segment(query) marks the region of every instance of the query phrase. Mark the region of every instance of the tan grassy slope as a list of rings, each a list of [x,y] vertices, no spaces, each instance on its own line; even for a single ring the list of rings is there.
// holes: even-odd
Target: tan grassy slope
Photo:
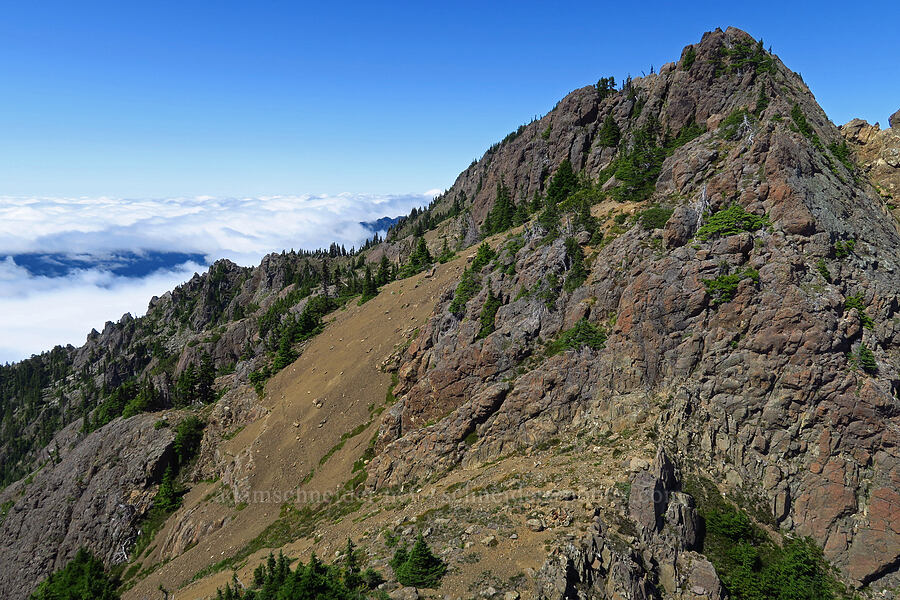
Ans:
[[[461,467],[417,489],[381,492],[317,520],[302,534],[281,536],[273,549],[306,561],[314,551],[330,562],[349,536],[369,558],[368,563],[390,580],[392,573],[386,562],[394,551],[391,537],[410,544],[418,530],[427,532],[429,543],[451,567],[440,589],[430,593],[451,598],[476,596],[490,589],[533,597],[532,573],[543,565],[549,548],[581,535],[597,510],[603,508],[611,524],[626,520],[620,508],[629,473],[650,461],[654,448],[627,415],[616,427],[598,436],[560,438],[557,443],[468,468]],[[229,475],[240,487],[263,493],[300,488],[309,491],[337,490],[352,476],[353,463],[360,457],[379,426],[369,407],[383,405],[392,378],[378,368],[430,314],[443,292],[455,285],[465,263],[476,251],[471,247],[453,262],[438,266],[434,278],[423,274],[386,286],[377,297],[362,306],[350,305],[305,349],[303,356],[269,382],[263,402],[271,412],[220,446],[220,455],[234,457]],[[213,529],[197,544],[171,560],[126,593],[123,598],[161,598],[160,584],[181,599],[210,598],[235,575],[246,584],[271,549],[263,546],[235,564],[191,581],[198,572],[236,553],[279,518],[281,501],[251,502],[244,508],[203,498],[219,489],[219,483],[198,485],[155,541],[161,549],[176,528]],[[321,466],[319,461],[340,441],[342,435],[368,423],[367,429],[351,438]],[[143,561],[145,566],[166,559],[159,548]],[[501,235],[487,241],[498,246]],[[302,483],[312,469],[313,478]]]
[[[238,482],[238,489],[251,493],[248,507],[230,506],[211,497],[224,489],[218,482],[195,485],[184,504],[153,540],[157,546],[142,562],[142,569],[170,557],[163,554],[175,529],[206,532],[195,546],[168,561],[125,594],[125,598],[159,597],[158,585],[175,590],[190,582],[197,572],[222,559],[233,555],[279,517],[280,503],[275,492],[301,489],[324,492],[336,490],[351,477],[352,464],[361,456],[376,429],[370,407],[383,405],[392,377],[379,369],[381,363],[403,344],[430,315],[440,294],[458,280],[464,258],[438,267],[434,278],[423,274],[386,285],[377,297],[361,306],[352,303],[344,310],[337,311],[323,333],[312,339],[300,358],[269,381],[262,401],[270,414],[246,426],[233,439],[223,442],[218,450],[220,462],[228,462],[222,482]],[[230,579],[230,570],[208,578],[201,586],[192,586],[187,597],[202,597]],[[367,430],[348,439],[343,447],[320,466],[320,459],[341,440],[342,435],[372,421]],[[268,503],[258,494],[254,503],[253,492],[271,492]],[[263,551],[249,561],[254,564],[269,551]],[[303,483],[313,469],[313,478]]]

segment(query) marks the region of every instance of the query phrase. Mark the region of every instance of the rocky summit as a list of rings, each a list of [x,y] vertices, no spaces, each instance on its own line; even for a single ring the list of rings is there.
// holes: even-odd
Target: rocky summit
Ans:
[[[224,261],[150,304],[147,315],[107,324],[80,348],[59,348],[0,371],[3,408],[0,589],[5,598],[25,598],[84,547],[101,560],[123,598],[255,597],[290,574],[269,553],[301,559],[296,571],[319,568],[313,554],[340,565],[348,587],[357,551],[368,570],[368,597],[685,599],[894,597],[900,587],[900,232],[894,203],[900,178],[897,114],[886,131],[856,119],[838,129],[825,114],[802,79],[748,33],[731,28],[708,33],[654,73],[619,83],[608,77],[568,95],[549,113],[511,133],[460,174],[450,189],[359,249],[272,254],[251,270]]]

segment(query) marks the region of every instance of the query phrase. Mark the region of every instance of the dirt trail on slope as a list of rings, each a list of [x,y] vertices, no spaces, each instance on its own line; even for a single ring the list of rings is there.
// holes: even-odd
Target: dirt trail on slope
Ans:
[[[319,464],[322,457],[341,441],[341,436],[372,420],[370,406],[383,406],[392,378],[378,367],[427,320],[441,294],[457,282],[472,248],[450,263],[438,265],[434,277],[422,274],[386,285],[378,296],[359,307],[355,302],[336,312],[323,332],[311,340],[299,359],[269,380],[262,403],[272,411],[220,446],[220,453],[236,457],[248,473],[249,492],[270,492],[270,502],[252,501],[236,509],[209,498],[217,490],[214,484],[199,484],[186,496],[184,505],[157,535],[153,543],[161,545],[175,528],[189,519],[194,530],[212,530],[224,520],[224,526],[203,537],[201,542],[157,569],[124,595],[125,600],[163,597],[158,585],[174,590],[187,584],[197,572],[235,553],[278,518],[281,504],[273,493],[299,489],[323,492],[338,488],[351,477],[352,465],[362,454],[377,427],[377,418],[361,433],[348,439],[341,450],[334,453],[323,466]],[[210,585],[194,586],[178,593],[178,598],[199,598],[211,593],[230,579],[230,570],[208,578]],[[157,549],[142,563],[146,566],[163,560]],[[314,476],[304,483],[313,469]]]

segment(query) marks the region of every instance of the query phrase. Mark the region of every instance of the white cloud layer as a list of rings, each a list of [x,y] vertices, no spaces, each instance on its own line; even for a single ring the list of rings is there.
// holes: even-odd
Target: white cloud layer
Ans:
[[[412,207],[427,204],[434,193],[419,195],[376,196],[352,195],[251,198],[125,199],[97,198],[0,198],[0,255],[34,252],[86,253],[96,255],[117,251],[167,251],[204,254],[208,261],[226,257],[242,265],[255,265],[265,253],[291,249],[327,247],[332,241],[350,247],[361,243],[372,234],[358,223],[408,213]],[[190,264],[172,270],[160,271],[141,279],[120,277],[97,269],[80,270],[58,278],[32,276],[8,258],[0,263],[0,363],[17,360],[60,344],[81,345],[91,328],[101,329],[106,320],[116,320],[126,312],[142,315],[152,295],[159,295],[191,277],[195,271],[205,271],[203,266]]]

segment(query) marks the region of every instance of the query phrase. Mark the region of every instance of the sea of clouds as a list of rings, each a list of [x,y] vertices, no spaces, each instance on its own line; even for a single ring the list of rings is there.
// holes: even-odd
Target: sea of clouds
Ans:
[[[392,195],[361,195],[357,194],[286,196],[251,198],[214,198],[210,197],[159,199],[75,198],[0,198],[0,258],[0,301],[0,363],[15,361],[62,344],[81,345],[91,328],[101,329],[106,321],[119,319],[126,311],[137,317],[145,313],[149,299],[177,286],[218,258],[227,258],[246,266],[256,265],[264,254],[292,249],[315,249],[336,242],[350,249],[373,235],[361,222],[407,214],[413,207],[428,204],[436,192],[420,194]],[[108,258],[122,252],[135,253],[174,252],[204,256],[206,261],[174,264],[140,277],[119,275],[107,269]],[[79,266],[60,276],[39,275],[16,263],[12,256],[33,253],[78,256]],[[83,267],[95,257],[97,266]]]

